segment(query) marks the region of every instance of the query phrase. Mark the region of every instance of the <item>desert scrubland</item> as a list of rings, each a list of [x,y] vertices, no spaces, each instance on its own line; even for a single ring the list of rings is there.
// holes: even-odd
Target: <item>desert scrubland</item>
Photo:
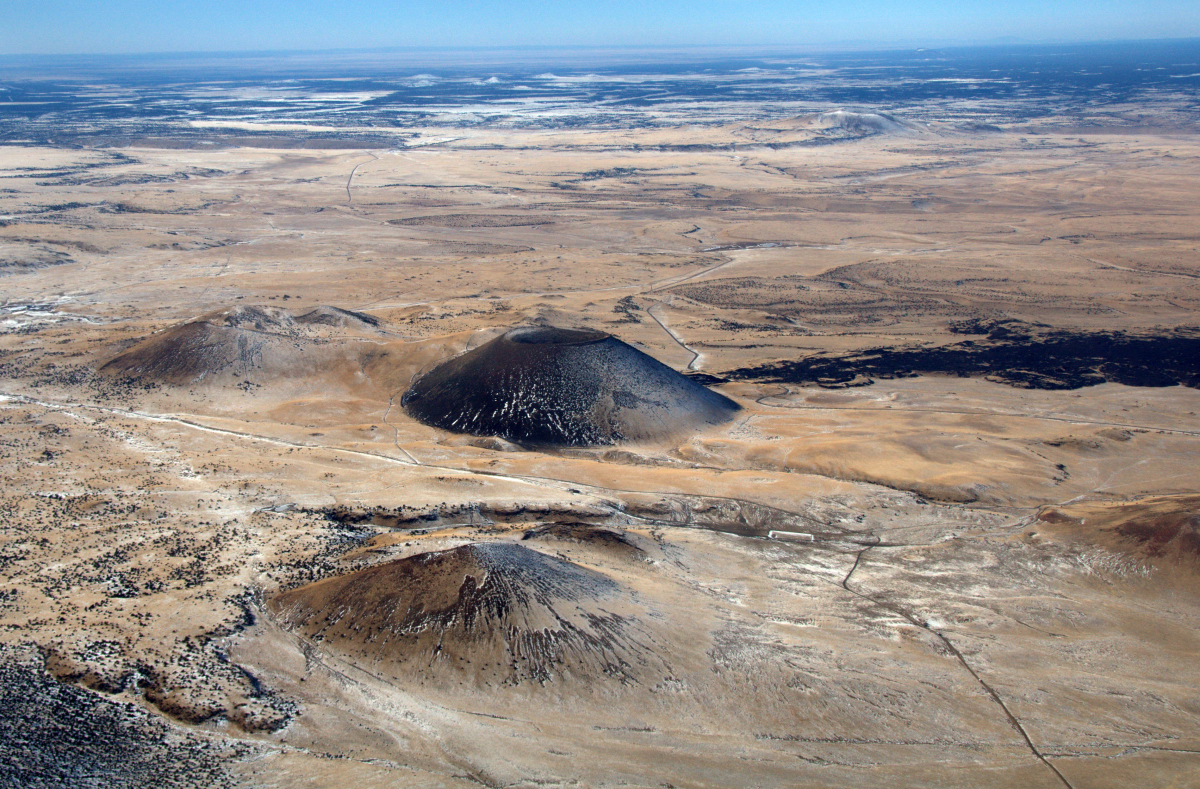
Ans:
[[[1200,391],[1200,138],[1169,96],[1136,123],[1062,115],[973,125],[917,112],[759,112],[756,117],[673,116],[657,126],[410,123],[390,144],[342,147],[150,136],[105,145],[0,145],[0,681],[9,718],[4,769],[33,785],[56,785],[64,770],[142,785],[317,786],[1185,786],[1200,781],[1198,467]],[[740,405],[729,421],[663,440],[562,447],[436,429],[412,418],[400,402],[414,381],[442,362],[522,324],[605,331]]]

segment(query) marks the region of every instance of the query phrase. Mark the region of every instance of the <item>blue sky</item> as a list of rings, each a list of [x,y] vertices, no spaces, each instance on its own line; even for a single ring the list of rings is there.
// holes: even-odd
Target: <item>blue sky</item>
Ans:
[[[579,0],[516,2],[501,0],[443,0],[439,2],[364,0],[290,0],[286,3],[249,0],[0,0],[0,54],[63,54],[406,47],[551,46],[847,46],[987,43],[1011,38],[1032,42],[1151,38],[1200,37],[1200,9],[1195,0],[1059,0],[1055,2],[979,2],[960,0],[765,1],[697,0]]]

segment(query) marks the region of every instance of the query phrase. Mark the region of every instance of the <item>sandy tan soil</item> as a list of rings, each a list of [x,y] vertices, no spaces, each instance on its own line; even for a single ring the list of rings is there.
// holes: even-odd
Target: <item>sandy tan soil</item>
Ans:
[[[969,338],[953,328],[974,320],[1059,331],[1164,337],[1200,327],[1199,144],[1193,135],[904,133],[816,147],[766,147],[810,134],[805,123],[695,127],[685,135],[699,150],[660,150],[662,132],[463,132],[447,143],[402,150],[131,149],[113,162],[105,151],[0,147],[0,640],[63,681],[146,708],[220,751],[231,782],[252,786],[1067,786],[1192,785],[1200,781],[1197,560],[1200,389],[1176,385],[1026,389],[995,375],[930,375],[793,383],[731,374],[782,361],[891,348],[942,348]],[[398,402],[416,376],[517,324],[540,323],[605,330],[680,371],[699,374],[744,408],[733,421],[678,442],[554,449],[444,432],[411,419]],[[604,578],[604,595],[529,603],[524,571],[457,569],[510,583],[481,609],[483,627],[520,602],[524,625],[483,637],[475,668],[470,634],[453,643],[383,639],[377,630],[419,620],[366,616],[395,595],[352,597],[355,580],[421,577],[392,562],[474,543],[510,543]],[[537,671],[506,667],[535,629],[546,634]],[[326,629],[332,599],[365,620]],[[421,605],[458,604],[457,575]],[[108,180],[73,181],[61,172],[96,163]],[[558,644],[553,613],[569,609],[574,636]],[[608,615],[615,651],[591,643]]]

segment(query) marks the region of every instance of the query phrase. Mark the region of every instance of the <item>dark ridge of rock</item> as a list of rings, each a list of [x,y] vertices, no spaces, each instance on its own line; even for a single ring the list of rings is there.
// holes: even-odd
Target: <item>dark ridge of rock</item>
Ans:
[[[325,327],[377,331],[378,318],[332,307],[318,307],[297,318],[286,310],[267,306],[239,306],[208,314],[198,319],[166,329],[151,336],[102,365],[100,373],[179,384],[192,383],[221,374],[241,377],[264,367],[264,352],[275,355],[282,369],[291,366],[303,372],[313,366],[299,357],[318,340],[326,340],[330,334]]]
[[[687,378],[703,386],[710,386],[728,383],[727,379],[714,375],[702,372],[691,371],[684,374]]]
[[[442,528],[452,525],[477,525],[481,523],[525,523],[531,520],[548,521],[580,520],[587,518],[608,518],[613,513],[607,508],[567,503],[525,502],[468,502],[456,504],[443,504],[431,507],[412,507],[408,506],[353,508],[337,505],[329,507],[299,508],[300,512],[324,517],[327,521],[349,528],[363,527],[368,524],[389,529],[411,529]]]
[[[538,327],[520,327],[440,365],[417,380],[402,398],[402,405],[411,416],[430,425],[455,432],[497,436],[512,441],[537,445],[587,446],[612,444],[624,440],[652,440],[679,436],[691,430],[728,421],[741,407],[728,398],[708,389],[610,335],[596,331]]]
[[[1004,128],[993,124],[976,122],[957,123],[953,127],[955,131],[966,133],[984,134],[999,133],[1004,133]]]
[[[74,263],[75,261],[68,255],[40,251],[14,258],[0,257],[0,276],[5,276],[11,274],[24,274],[48,267]]]
[[[181,787],[233,787],[235,782],[222,763],[239,755],[217,743],[170,726],[133,703],[103,697],[94,692],[56,681],[48,674],[36,652],[0,646],[0,786],[33,789],[62,789],[66,787],[115,787],[155,789]]]
[[[513,543],[471,543],[457,548],[412,556],[318,582],[277,595],[268,605],[282,624],[351,661],[371,665],[373,671],[451,686],[464,682],[511,685],[574,678],[590,683],[607,676],[623,682],[635,680],[641,666],[657,661],[627,608],[627,591],[605,575]]]
[[[594,526],[583,522],[561,522],[542,525],[526,531],[522,536],[522,540],[561,540],[583,544],[626,559],[641,559],[647,552],[632,541],[628,534]]]
[[[1075,332],[1010,321],[956,325],[951,330],[958,334],[986,333],[986,339],[965,341],[934,348],[878,348],[844,355],[812,357],[732,370],[723,374],[731,379],[819,385],[834,388],[870,384],[877,378],[911,377],[923,374],[948,374],[962,377],[979,376],[1021,388],[1057,390],[1074,389],[1110,382],[1133,386],[1158,387],[1178,385],[1200,388],[1200,329],[1189,327],[1159,334],[1138,334],[1122,332]]]

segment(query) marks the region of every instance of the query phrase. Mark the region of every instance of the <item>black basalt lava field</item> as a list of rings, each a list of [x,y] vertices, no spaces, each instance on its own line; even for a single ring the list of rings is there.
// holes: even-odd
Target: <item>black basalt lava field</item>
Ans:
[[[456,432],[498,436],[513,441],[538,445],[586,446],[671,437],[693,428],[725,422],[741,407],[727,397],[711,391],[612,336],[598,331],[544,327],[518,327],[482,346],[446,362],[419,378],[401,399],[409,414],[425,423]]]
[[[127,787],[131,789],[166,787],[173,789],[200,786],[229,788],[236,785],[220,761],[231,754],[198,736],[173,733],[168,725],[138,706],[118,699],[106,699],[77,686],[60,683],[45,670],[44,661],[35,651],[0,647],[0,736],[6,748],[0,754],[0,786],[28,789],[56,789],[60,787]]]
[[[893,378],[927,374],[985,377],[997,382],[1028,389],[1069,390],[1111,382],[1129,386],[1158,387],[1181,385],[1200,388],[1200,329],[1181,327],[1169,333],[1074,332],[1005,321],[972,323],[950,326],[953,333],[987,335],[981,340],[968,340],[932,348],[879,348],[843,355],[810,357],[729,371],[725,374],[729,379],[811,384],[837,388],[870,383],[869,378]]]

